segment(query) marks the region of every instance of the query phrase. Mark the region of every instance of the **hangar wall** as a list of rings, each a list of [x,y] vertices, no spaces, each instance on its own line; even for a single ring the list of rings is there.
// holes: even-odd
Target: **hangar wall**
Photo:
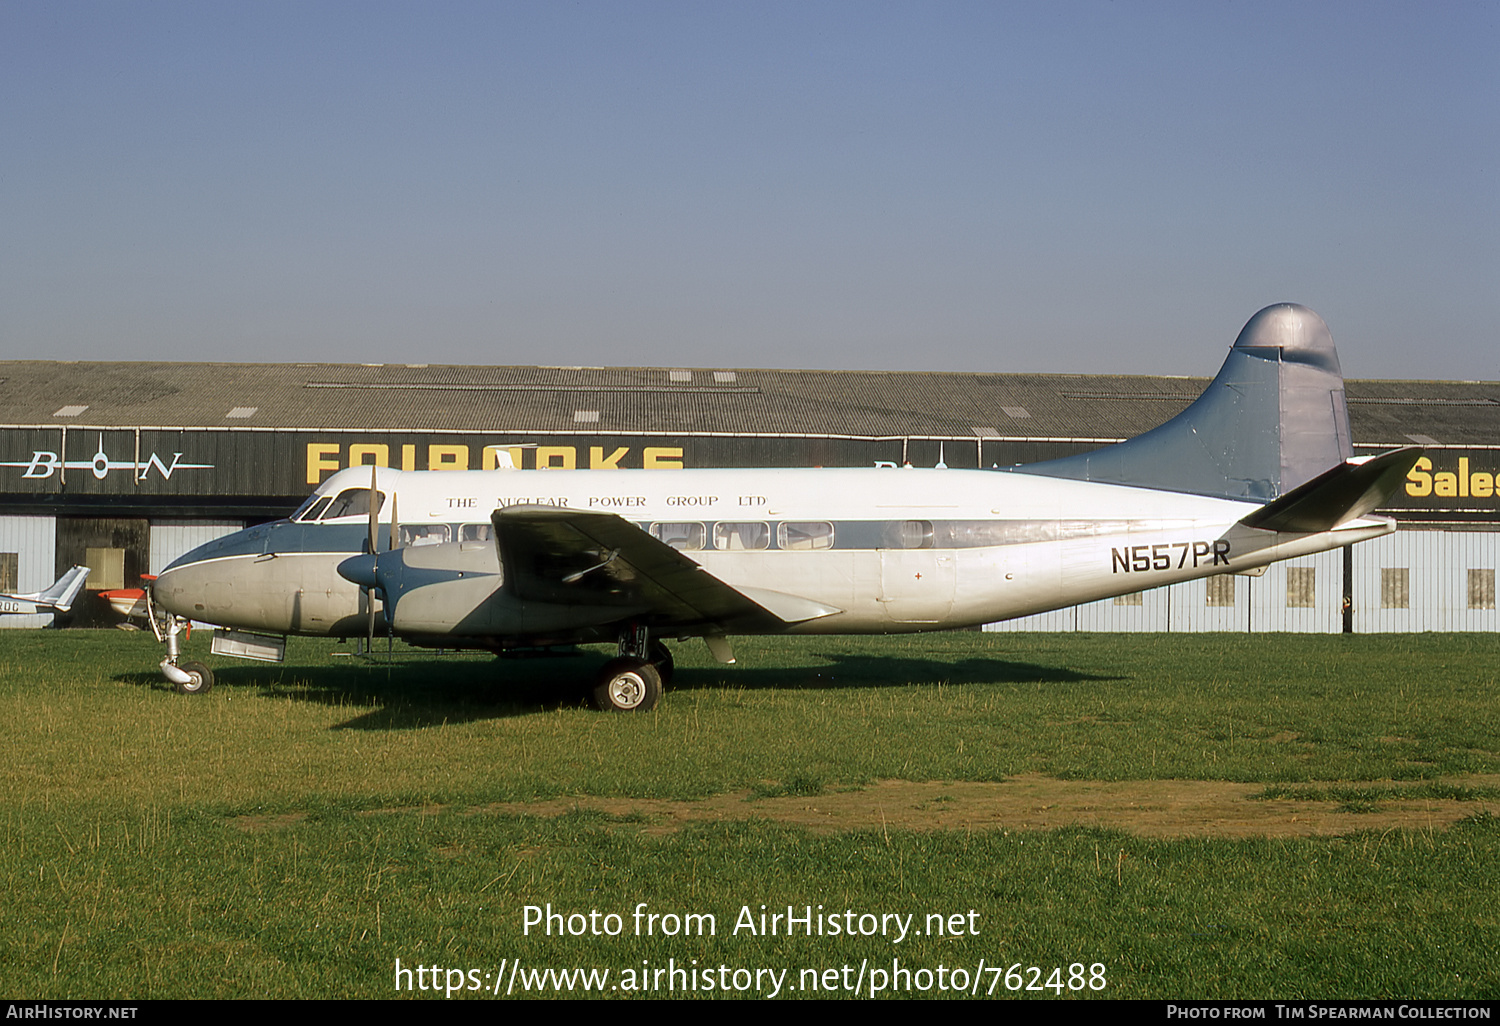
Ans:
[[[0,590],[26,593],[44,590],[55,580],[56,518],[49,516],[0,516],[0,557],[15,556],[5,562],[15,563],[15,581],[5,580]],[[0,628],[33,628],[47,626],[53,619],[52,614],[0,616]]]
[[[87,550],[104,551],[110,563],[90,579],[92,612],[77,622],[109,622],[97,590],[135,584],[134,575],[158,572],[179,555],[223,533],[289,513],[315,485],[340,468],[371,463],[411,470],[483,469],[505,456],[519,467],[608,469],[874,465],[878,462],[961,468],[1006,466],[1071,455],[1149,430],[1185,407],[1203,387],[1203,380],[1122,376],[476,367],[184,364],[71,364],[13,360],[0,368],[0,406],[13,422],[0,425],[0,590],[41,591]],[[1341,631],[1497,630],[1493,585],[1500,537],[1500,384],[1480,382],[1350,382],[1346,383],[1357,454],[1420,443],[1427,453],[1384,511],[1402,523],[1394,537],[1271,568],[1264,577],[1201,581],[994,625],[999,630]],[[3,616],[0,627],[40,626],[51,617]]]

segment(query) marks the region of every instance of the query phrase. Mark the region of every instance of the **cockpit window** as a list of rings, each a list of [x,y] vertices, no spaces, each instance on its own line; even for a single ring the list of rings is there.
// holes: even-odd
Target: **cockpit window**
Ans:
[[[369,488],[350,488],[339,493],[322,513],[320,519],[326,520],[350,516],[369,516]],[[378,513],[383,505],[385,494],[376,491],[376,512]]]
[[[309,522],[317,520],[318,516],[331,500],[331,497],[314,495],[309,497],[289,519],[299,522]]]

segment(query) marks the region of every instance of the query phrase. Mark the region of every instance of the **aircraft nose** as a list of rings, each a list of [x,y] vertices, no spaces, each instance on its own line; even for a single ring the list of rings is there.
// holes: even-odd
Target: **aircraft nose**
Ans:
[[[338,574],[351,583],[364,588],[373,588],[377,586],[377,555],[366,553],[350,557],[340,562],[337,567]]]

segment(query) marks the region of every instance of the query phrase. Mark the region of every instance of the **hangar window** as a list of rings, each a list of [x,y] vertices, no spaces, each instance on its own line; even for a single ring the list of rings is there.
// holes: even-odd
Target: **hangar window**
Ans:
[[[400,526],[398,535],[401,546],[411,546],[416,547],[446,543],[451,540],[450,526],[446,524],[405,524]]]
[[[12,552],[0,553],[0,591],[13,593],[19,590],[18,579],[18,553]]]
[[[1206,579],[1207,591],[1205,604],[1209,607],[1233,607],[1235,603],[1235,578],[1231,575],[1221,574]]]
[[[1287,581],[1286,604],[1287,608],[1313,608],[1315,604],[1315,567],[1288,567],[1287,572]]]
[[[1409,570],[1405,568],[1382,568],[1381,573],[1381,609],[1409,609]]]
[[[1467,575],[1468,609],[1496,609],[1496,570],[1491,569],[1469,569]]]
[[[790,550],[804,550],[831,549],[834,544],[834,529],[832,524],[827,522],[783,522],[777,526],[777,543],[779,548]]]
[[[1133,606],[1140,607],[1144,605],[1144,592],[1135,592],[1117,596],[1113,599],[1113,604],[1117,606]]]
[[[761,522],[720,522],[714,526],[714,545],[716,549],[729,550],[763,550],[769,548],[770,540],[769,525]]]
[[[88,547],[85,551],[86,564],[92,569],[88,583],[89,589],[108,590],[125,588],[125,549],[109,547]]]
[[[651,526],[650,533],[658,540],[680,551],[697,551],[705,548],[706,530],[702,523],[688,523],[656,523]]]
[[[321,519],[326,520],[351,516],[369,516],[369,488],[351,488],[343,491],[329,504],[321,515]],[[385,493],[376,491],[376,513],[383,507]]]

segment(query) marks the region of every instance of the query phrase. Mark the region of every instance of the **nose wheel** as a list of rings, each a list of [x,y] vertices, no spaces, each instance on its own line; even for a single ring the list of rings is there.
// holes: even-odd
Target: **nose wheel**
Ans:
[[[214,680],[211,670],[205,665],[199,662],[191,661],[182,663],[176,668],[189,679],[175,683],[175,690],[181,694],[200,694],[206,692],[212,688]]]

